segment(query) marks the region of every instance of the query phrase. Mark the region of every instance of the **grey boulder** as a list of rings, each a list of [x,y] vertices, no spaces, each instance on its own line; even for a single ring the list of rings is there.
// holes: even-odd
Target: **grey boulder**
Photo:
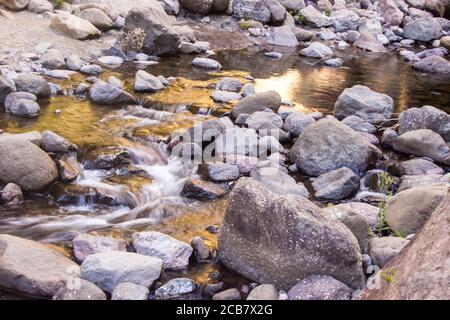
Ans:
[[[360,183],[359,178],[353,171],[343,166],[342,168],[331,171],[321,175],[312,182],[312,185],[315,191],[315,197],[319,199],[326,200],[339,200],[344,199],[351,196],[357,192],[359,188]]]

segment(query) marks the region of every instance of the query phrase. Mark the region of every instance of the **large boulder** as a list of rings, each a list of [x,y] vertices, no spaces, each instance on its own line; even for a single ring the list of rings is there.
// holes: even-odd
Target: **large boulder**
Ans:
[[[81,263],[84,261],[87,256],[98,253],[104,252],[117,251],[127,252],[127,244],[124,240],[108,237],[102,236],[98,236],[86,234],[79,234],[73,239],[72,243],[75,257],[78,262]]]
[[[437,56],[432,56],[425,58],[413,64],[413,68],[419,71],[427,73],[436,74],[450,74],[450,62],[445,59],[445,58]]]
[[[165,88],[164,84],[162,84],[159,78],[143,70],[139,70],[136,74],[135,79],[134,90],[137,92],[153,92],[164,89]]]
[[[442,34],[442,27],[439,22],[434,19],[426,18],[422,18],[420,19],[414,20],[405,25],[403,34],[405,38],[425,42],[440,38]]]
[[[26,295],[45,298],[50,298],[61,288],[67,285],[80,275],[80,269],[78,265],[66,257],[61,253],[44,244],[29,240],[5,234],[0,235],[0,286]]]
[[[0,5],[2,5],[11,10],[18,11],[23,9],[29,4],[30,0],[0,0]]]
[[[271,24],[276,25],[280,25],[285,21],[287,13],[286,9],[282,6],[278,0],[262,0],[262,2],[266,5],[269,10],[271,14],[271,18],[270,20]]]
[[[251,178],[241,178],[236,184],[231,192],[227,210],[218,237],[218,248],[220,261],[233,270],[256,282],[263,283],[270,283],[285,290],[289,289],[305,277],[312,274],[330,275],[353,288],[359,288],[363,283],[362,263],[356,238],[344,225],[327,217],[322,210],[303,197],[294,195],[281,196],[274,193],[263,185]]]
[[[306,127],[295,143],[290,152],[290,158],[304,173],[314,176],[318,176],[332,170],[338,169],[342,167],[347,167],[360,176],[380,152],[376,147],[368,142],[352,129],[336,120],[331,118],[326,118],[313,123]]]
[[[394,165],[391,170],[395,174],[400,176],[407,175],[415,176],[422,175],[444,175],[444,169],[437,165],[432,162],[422,158],[417,158],[409,160],[402,161]]]
[[[96,28],[92,23],[84,19],[80,18],[65,11],[61,11],[54,15],[51,21],[51,26],[55,31],[60,32],[72,38],[79,40],[83,40],[99,38],[101,35],[101,31]]]
[[[396,139],[394,140],[393,145],[394,150],[418,156],[428,157],[438,162],[448,165],[450,164],[450,149],[442,137],[434,131],[427,129],[419,129],[417,130],[409,131],[401,135]]]
[[[81,276],[82,278],[95,284],[103,290],[107,292],[112,293],[115,287],[119,284],[125,282],[129,282],[147,287],[151,286],[155,280],[159,279],[161,272],[163,263],[162,259],[126,252],[111,251],[89,255],[84,261],[81,266]]]
[[[381,122],[391,117],[393,111],[394,105],[393,99],[387,95],[373,91],[368,87],[360,85],[356,85],[345,89],[338,98],[335,104],[334,109],[335,116],[339,119],[343,119],[351,115],[355,115],[371,123]]]
[[[139,28],[143,30],[145,34],[142,51],[145,53],[160,56],[165,56],[174,54],[177,52],[181,42],[181,37],[179,34],[171,24],[169,17],[162,8],[160,4],[155,1],[154,5],[145,7],[134,8],[128,12],[123,30],[129,32]]]
[[[420,108],[411,108],[406,110],[400,114],[399,123],[399,133],[402,134],[411,131],[419,129],[429,129],[434,131],[441,135],[446,142],[450,142],[450,117],[447,113],[432,106],[424,106]]]
[[[234,18],[239,19],[255,20],[265,24],[269,22],[271,18],[271,12],[264,2],[260,0],[233,0],[232,4],[233,16]]]
[[[388,199],[386,206],[385,213],[386,221],[392,230],[401,234],[406,235],[416,233],[428,219],[446,196],[448,192],[448,188],[446,184],[437,184],[429,186],[418,187],[405,190]]]
[[[382,53],[387,52],[387,50],[379,39],[371,33],[362,33],[359,37],[354,43],[355,46],[363,50],[376,53]]]
[[[0,74],[0,104],[2,104],[5,102],[6,98],[8,95],[16,90],[15,84],[13,82],[6,79],[2,76]]]
[[[380,277],[380,287],[365,290],[359,298],[364,299],[387,300],[434,300],[439,299],[446,300],[450,299],[450,293],[448,289],[448,280],[450,277],[450,255],[448,243],[448,236],[450,225],[450,197],[448,194],[440,205],[434,212],[422,228],[408,245],[381,270]]]
[[[0,180],[6,183],[16,183],[23,191],[37,191],[42,189],[58,178],[58,171],[56,166],[52,159],[41,149],[34,144],[23,139],[16,139],[12,137],[10,138],[0,139]]]
[[[279,27],[276,27],[271,30],[268,37],[267,38],[266,43],[270,45],[278,46],[291,47],[295,47],[299,44],[295,34],[291,27],[287,26],[283,26]]]
[[[89,8],[82,10],[79,16],[79,17],[88,21],[100,30],[104,31],[108,31],[114,27],[114,23],[107,14],[103,11],[97,8]]]
[[[111,104],[130,103],[134,101],[133,96],[127,92],[113,85],[100,80],[99,80],[91,86],[89,90],[90,99],[94,102],[100,104]]]
[[[48,98],[51,94],[51,89],[45,78],[39,75],[30,73],[22,73],[14,80],[18,91],[31,93],[32,94],[39,98]]]
[[[197,13],[206,14],[211,10],[213,4],[213,0],[180,0],[180,3],[184,8]]]
[[[275,91],[266,91],[268,92],[257,93],[253,95],[248,96],[239,101],[232,109],[231,114],[233,118],[237,118],[241,114],[253,114],[254,112],[263,111],[266,109],[269,109],[275,112],[277,112],[281,104],[281,96]]]
[[[345,32],[350,30],[354,30],[358,29],[359,23],[360,18],[358,14],[351,10],[347,9],[342,9],[340,10],[332,11],[330,17],[333,22],[333,26],[336,32]]]

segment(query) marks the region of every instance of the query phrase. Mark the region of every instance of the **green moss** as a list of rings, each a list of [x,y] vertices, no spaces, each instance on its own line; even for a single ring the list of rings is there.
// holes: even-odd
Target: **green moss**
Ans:
[[[55,8],[59,7],[67,1],[63,0],[52,0],[53,5]]]
[[[383,271],[381,275],[382,279],[386,281],[388,284],[392,284],[398,271],[395,269],[389,269],[384,271]]]
[[[251,28],[251,23],[247,21],[243,21],[241,22],[240,22],[239,26],[241,30],[249,30],[247,29]]]

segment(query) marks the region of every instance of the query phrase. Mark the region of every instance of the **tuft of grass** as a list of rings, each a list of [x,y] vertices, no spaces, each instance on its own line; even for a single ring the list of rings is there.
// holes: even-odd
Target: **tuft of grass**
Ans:
[[[64,0],[52,0],[53,6],[56,8],[60,7],[62,5],[67,1]]]
[[[251,23],[248,21],[241,21],[239,25],[239,28],[242,30],[247,30],[251,27]]]
[[[393,269],[389,269],[384,271],[383,271],[381,275],[382,279],[386,281],[388,284],[392,284],[394,280],[397,273],[397,270]]]
[[[394,178],[386,172],[382,171],[380,174],[378,182],[379,187],[382,192],[386,195],[386,199],[381,202],[380,204],[378,218],[378,223],[376,227],[376,234],[381,235],[389,233],[390,228],[387,222],[385,217],[386,201],[393,195],[392,188],[394,182]]]

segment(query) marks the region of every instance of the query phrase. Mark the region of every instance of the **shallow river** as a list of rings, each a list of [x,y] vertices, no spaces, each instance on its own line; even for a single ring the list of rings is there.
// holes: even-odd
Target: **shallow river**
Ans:
[[[179,195],[185,177],[193,173],[170,157],[163,142],[175,129],[190,127],[194,121],[221,115],[231,110],[229,105],[215,104],[209,96],[214,91],[210,86],[225,76],[239,77],[246,83],[246,75],[254,77],[257,91],[276,90],[282,97],[295,103],[295,107],[306,112],[317,111],[331,114],[335,100],[343,90],[356,84],[368,85],[372,90],[388,94],[394,99],[396,113],[411,107],[418,107],[428,104],[450,112],[450,80],[414,72],[408,64],[400,60],[395,53],[379,55],[348,50],[341,57],[344,61],[344,67],[336,69],[319,65],[315,61],[300,57],[295,54],[286,54],[282,60],[270,60],[260,52],[237,51],[218,53],[214,58],[221,62],[223,69],[218,72],[209,72],[190,66],[192,56],[178,56],[164,59],[161,63],[147,68],[150,73],[178,79],[166,89],[158,93],[138,96],[141,104],[156,110],[168,112],[158,119],[140,118],[125,112],[126,106],[97,106],[87,100],[68,96],[56,96],[47,101],[41,101],[41,116],[32,120],[13,117],[0,110],[0,128],[8,132],[19,132],[51,130],[77,144],[80,149],[79,160],[94,149],[101,147],[121,146],[126,148],[133,157],[134,170],[145,174],[124,174],[119,172],[96,170],[85,170],[72,186],[99,188],[111,197],[118,199],[119,205],[109,205],[92,201],[87,197],[77,197],[77,201],[65,204],[57,203],[47,194],[28,195],[24,203],[16,207],[0,206],[0,233],[7,233],[47,242],[68,246],[76,232],[94,232],[126,237],[136,230],[158,230],[169,234],[181,240],[188,241],[195,235],[201,235],[211,247],[215,247],[216,235],[206,229],[211,226],[218,226],[223,216],[227,199],[203,204],[183,199]],[[167,273],[166,278],[186,276],[204,283],[212,279],[217,271],[231,284],[242,280],[229,274],[217,264],[213,262],[194,266],[186,271]],[[128,90],[132,92],[133,81],[136,70],[133,65],[128,64],[119,69],[103,72],[101,79],[113,75],[124,81]],[[61,84],[69,93],[85,76],[78,75],[70,81],[49,80]],[[142,138],[137,143],[123,137],[129,134]],[[57,109],[63,112],[59,115],[54,115]]]

